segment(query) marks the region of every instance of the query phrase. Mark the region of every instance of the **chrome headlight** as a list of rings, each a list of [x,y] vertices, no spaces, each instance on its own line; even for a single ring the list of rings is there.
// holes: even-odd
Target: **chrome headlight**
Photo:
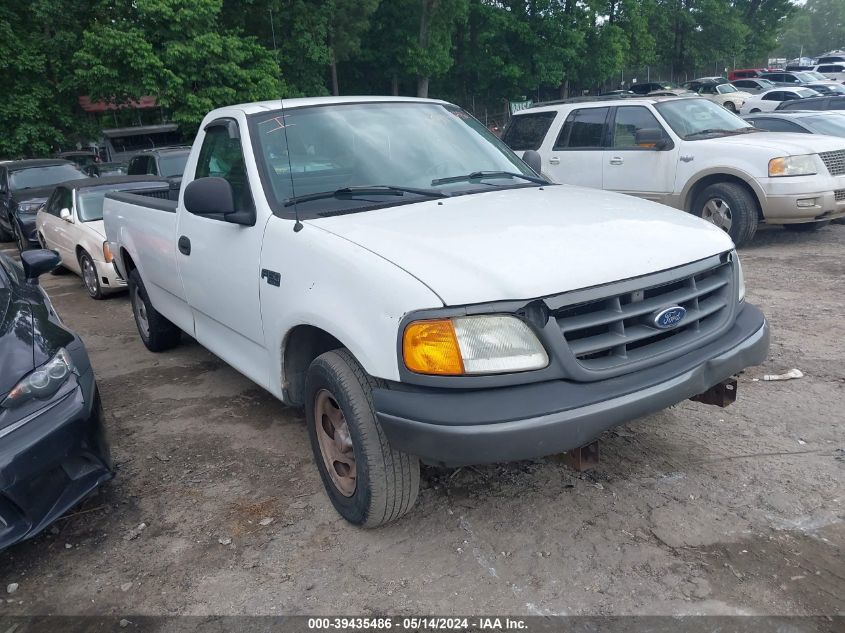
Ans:
[[[814,159],[814,155],[799,155],[795,156],[780,157],[771,159],[768,164],[768,171],[769,177],[799,176],[802,175],[815,175],[817,171],[816,161]]]
[[[407,326],[403,335],[403,355],[405,366],[412,372],[424,374],[447,375],[473,375],[518,372],[545,368],[549,361],[546,351],[531,329],[520,319],[507,315],[480,315],[416,321]]]
[[[34,370],[17,384],[0,404],[3,408],[12,408],[34,399],[45,399],[54,395],[75,370],[71,355],[62,347],[48,362]]]

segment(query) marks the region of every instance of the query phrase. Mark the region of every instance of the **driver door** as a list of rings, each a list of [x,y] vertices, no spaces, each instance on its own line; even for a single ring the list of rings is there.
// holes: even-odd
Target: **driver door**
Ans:
[[[196,215],[185,210],[183,191],[179,208],[176,239],[177,260],[187,301],[194,317],[196,337],[202,344],[256,382],[264,386],[269,383],[269,367],[260,308],[260,257],[266,216],[258,213],[254,226],[233,224],[222,218]],[[225,179],[232,187],[236,211],[254,209],[239,124],[234,118],[215,120],[204,128],[195,142],[200,148],[194,178],[217,177]]]

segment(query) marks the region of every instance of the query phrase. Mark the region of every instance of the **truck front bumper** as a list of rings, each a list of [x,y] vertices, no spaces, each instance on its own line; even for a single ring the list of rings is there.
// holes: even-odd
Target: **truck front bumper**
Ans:
[[[425,462],[449,466],[515,461],[560,453],[588,443],[607,429],[657,411],[701,393],[745,368],[765,361],[769,345],[769,327],[761,311],[746,303],[731,329],[714,342],[671,361],[643,370],[602,381],[582,383],[561,380],[506,387],[472,390],[413,388],[397,383],[375,389],[373,395],[377,416],[392,447],[420,457]]]

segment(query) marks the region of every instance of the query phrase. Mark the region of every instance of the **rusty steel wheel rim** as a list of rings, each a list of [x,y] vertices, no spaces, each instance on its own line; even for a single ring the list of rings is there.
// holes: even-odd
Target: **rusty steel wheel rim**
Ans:
[[[349,497],[354,494],[357,482],[357,472],[355,456],[350,431],[343,412],[332,394],[324,388],[316,394],[314,410],[316,433],[321,454],[327,471],[330,476],[335,487],[344,496]]]

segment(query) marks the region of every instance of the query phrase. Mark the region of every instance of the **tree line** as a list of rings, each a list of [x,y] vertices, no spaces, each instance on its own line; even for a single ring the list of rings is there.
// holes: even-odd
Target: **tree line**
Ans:
[[[224,104],[284,97],[336,94],[397,94],[442,97],[478,112],[483,109],[501,113],[507,100],[552,97],[614,84],[626,69],[652,67],[675,77],[719,60],[741,64],[763,61],[798,8],[789,0],[4,0],[0,5],[0,74],[5,80],[0,99],[0,158],[43,154],[97,137],[99,124],[79,108],[79,95],[119,104],[151,94],[190,137],[207,110]]]

